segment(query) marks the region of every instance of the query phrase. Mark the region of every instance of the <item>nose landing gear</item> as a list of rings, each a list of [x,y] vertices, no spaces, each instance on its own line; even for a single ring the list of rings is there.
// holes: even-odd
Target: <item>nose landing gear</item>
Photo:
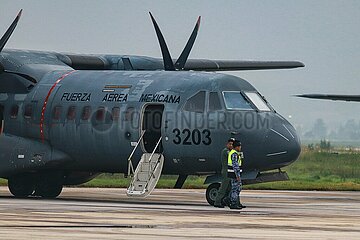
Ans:
[[[206,194],[206,199],[209,204],[213,206],[214,206],[215,200],[218,194],[220,187],[220,183],[212,183],[207,187]]]

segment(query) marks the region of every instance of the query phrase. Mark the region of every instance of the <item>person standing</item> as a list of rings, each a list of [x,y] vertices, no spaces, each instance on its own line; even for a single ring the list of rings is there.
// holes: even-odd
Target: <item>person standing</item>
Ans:
[[[231,191],[229,195],[230,199],[230,209],[241,209],[243,208],[241,204],[239,199],[239,195],[241,190],[241,172],[242,160],[240,154],[241,148],[241,144],[238,140],[233,143],[233,149],[229,152],[228,159],[228,164],[227,168],[228,168],[227,172],[228,176],[231,180]]]
[[[227,172],[228,158],[229,153],[233,148],[233,144],[236,140],[234,138],[230,138],[227,142],[226,147],[222,150],[221,155],[222,168],[221,173],[222,178],[220,187],[214,203],[214,207],[222,208],[226,207],[223,201],[223,199],[229,195],[230,189],[230,180],[227,176]]]

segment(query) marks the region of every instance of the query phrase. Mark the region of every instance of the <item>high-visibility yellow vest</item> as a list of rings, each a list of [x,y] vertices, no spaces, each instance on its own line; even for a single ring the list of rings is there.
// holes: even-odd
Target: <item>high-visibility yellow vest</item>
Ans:
[[[231,157],[233,153],[236,153],[238,156],[238,162],[240,167],[242,166],[242,162],[241,158],[240,153],[233,149],[229,152],[228,157],[228,166],[231,166],[232,168],[232,159]]]

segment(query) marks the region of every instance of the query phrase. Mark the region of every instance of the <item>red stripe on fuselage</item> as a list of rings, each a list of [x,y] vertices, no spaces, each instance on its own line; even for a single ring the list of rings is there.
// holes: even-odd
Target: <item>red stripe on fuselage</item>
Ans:
[[[70,72],[64,74],[59,78],[57,80],[50,89],[46,97],[42,108],[40,122],[40,136],[43,143],[44,141],[44,121],[45,111],[47,106],[48,100],[51,94],[59,82],[60,82],[66,77],[76,71],[77,70],[74,70]]]

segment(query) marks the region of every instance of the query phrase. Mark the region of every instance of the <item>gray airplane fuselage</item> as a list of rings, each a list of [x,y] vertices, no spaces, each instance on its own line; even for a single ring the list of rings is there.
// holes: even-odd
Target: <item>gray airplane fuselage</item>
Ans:
[[[242,142],[244,157],[244,172],[259,172],[283,167],[296,160],[300,152],[300,143],[295,130],[288,121],[278,114],[269,105],[270,111],[262,111],[255,108],[250,110],[228,109],[225,104],[223,94],[228,91],[257,93],[256,89],[246,81],[234,76],[216,73],[198,72],[130,71],[55,70],[44,74],[38,84],[28,93],[0,93],[0,105],[4,106],[4,126],[0,141],[2,149],[12,147],[12,151],[3,152],[1,159],[0,177],[7,177],[20,172],[32,172],[47,169],[60,169],[67,172],[114,172],[127,173],[129,155],[141,135],[142,130],[146,130],[141,146],[137,149],[133,158],[135,163],[139,160],[143,152],[151,152],[154,148],[154,144],[162,135],[161,150],[165,158],[163,174],[207,175],[219,173],[221,169],[220,153],[227,139],[234,136]],[[15,115],[16,105],[19,111]]]
[[[206,199],[212,206],[218,193],[222,165],[220,153],[229,138],[234,137],[242,142],[243,170],[241,177],[243,184],[288,180],[287,174],[279,169],[296,160],[300,153],[300,143],[295,130],[290,123],[278,114],[258,91],[246,81],[237,77],[215,73],[214,71],[285,69],[304,67],[304,63],[297,61],[254,61],[230,60],[188,59],[200,26],[200,15],[183,50],[177,59],[172,58],[163,35],[153,15],[149,12],[161,48],[162,59],[143,56],[122,55],[76,54],[4,49],[17,25],[22,13],[21,9],[0,40],[0,177],[8,179],[8,188],[15,197],[39,196],[45,198],[55,198],[60,194],[64,185],[75,185],[87,182],[102,172],[121,173],[133,177],[126,193],[130,196],[147,196],[154,188],[161,174],[179,175],[174,188],[181,188],[188,175],[208,175],[204,184],[209,184],[206,191]],[[267,171],[276,169],[280,171]]]

